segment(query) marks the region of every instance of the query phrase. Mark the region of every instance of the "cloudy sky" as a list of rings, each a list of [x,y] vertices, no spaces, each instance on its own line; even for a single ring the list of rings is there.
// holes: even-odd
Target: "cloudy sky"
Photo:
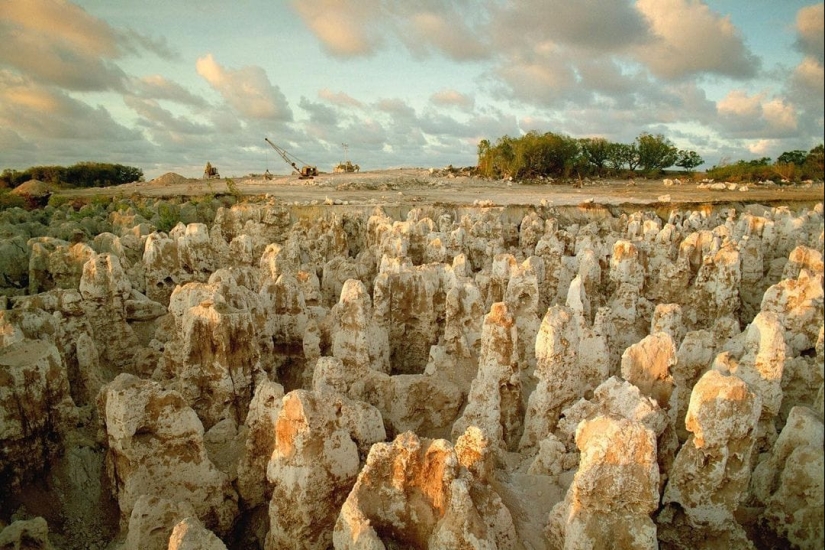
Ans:
[[[792,0],[399,0],[143,0],[0,0],[0,169],[92,161],[120,163],[141,168],[148,180],[170,171],[197,178],[208,160],[226,177],[264,172],[289,173],[288,167],[262,139],[266,137],[307,163],[329,170],[346,156],[366,170],[407,166],[432,167],[475,165],[478,141],[535,130],[630,143],[642,132],[663,133],[679,147],[697,151],[709,164],[778,155],[787,150],[808,149],[823,141],[823,3]]]

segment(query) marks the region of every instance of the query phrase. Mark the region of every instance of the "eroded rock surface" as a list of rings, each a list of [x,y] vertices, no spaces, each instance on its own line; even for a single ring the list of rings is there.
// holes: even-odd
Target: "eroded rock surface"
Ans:
[[[24,211],[0,211],[0,480],[7,489],[0,498],[3,543],[49,547],[77,548],[385,548],[725,548],[823,547],[823,206],[702,205],[583,207],[408,205],[283,205],[277,198],[234,204],[219,197],[181,204],[133,204],[73,219],[68,204],[28,220]]]

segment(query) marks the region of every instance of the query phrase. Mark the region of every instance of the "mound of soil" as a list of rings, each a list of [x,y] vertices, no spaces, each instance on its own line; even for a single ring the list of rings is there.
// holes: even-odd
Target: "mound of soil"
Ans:
[[[150,181],[150,185],[160,186],[164,186],[180,184],[184,184],[189,182],[189,178],[187,178],[179,174],[172,172],[168,172]]]
[[[51,194],[56,189],[53,185],[36,179],[32,179],[22,184],[11,191],[11,193],[21,196],[28,196],[36,198],[45,197]]]

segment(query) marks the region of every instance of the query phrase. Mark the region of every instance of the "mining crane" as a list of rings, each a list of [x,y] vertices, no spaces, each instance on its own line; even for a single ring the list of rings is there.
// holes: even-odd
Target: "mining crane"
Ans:
[[[296,171],[300,179],[312,179],[318,175],[317,167],[308,165],[296,157],[292,157],[289,153],[276,145],[267,138],[264,139],[271,147],[275,149],[284,160],[286,162]],[[300,162],[304,165],[300,168],[298,168],[296,161]]]

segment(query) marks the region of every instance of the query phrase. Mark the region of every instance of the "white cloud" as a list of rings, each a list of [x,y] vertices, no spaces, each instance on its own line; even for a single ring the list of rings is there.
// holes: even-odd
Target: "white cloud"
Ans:
[[[198,59],[196,63],[197,72],[217,91],[232,108],[242,116],[251,119],[261,119],[285,121],[292,121],[292,113],[285,97],[278,87],[271,84],[264,70],[256,66],[248,66],[234,70],[224,68],[216,62],[211,53]]]
[[[823,62],[823,52],[825,49],[825,4],[819,3],[814,5],[800,9],[797,15],[796,26],[798,36],[796,44],[797,48],[806,55],[813,57],[818,60],[821,65]]]
[[[318,92],[318,97],[324,100],[331,104],[346,107],[364,108],[364,104],[351,96],[342,92],[333,92],[327,89],[323,89]]]
[[[636,58],[643,62],[656,75],[663,78],[678,78],[705,73],[710,73],[736,78],[747,78],[755,75],[758,68],[758,59],[746,48],[741,34],[727,16],[723,17],[711,10],[707,5],[696,0],[637,0],[636,5],[649,21],[651,32],[655,35],[655,39],[637,49]]]
[[[717,103],[718,116],[714,121],[714,125],[723,137],[736,138],[762,138],[766,139],[791,137],[796,131],[799,123],[799,116],[796,107],[780,97],[768,99],[765,93],[750,95],[741,90],[732,90],[728,95]]]
[[[292,0],[291,6],[309,28],[319,39],[324,48],[332,55],[339,57],[361,56],[373,54],[381,42],[383,11],[381,0]]]
[[[452,89],[443,89],[431,95],[430,100],[431,103],[437,106],[450,107],[456,107],[461,109],[470,110],[475,106],[475,99],[471,96]]]
[[[151,75],[137,79],[133,79],[130,86],[132,92],[143,97],[159,100],[165,100],[196,107],[207,107],[207,102],[202,98],[195,95],[177,83],[169,80],[161,75]]]

